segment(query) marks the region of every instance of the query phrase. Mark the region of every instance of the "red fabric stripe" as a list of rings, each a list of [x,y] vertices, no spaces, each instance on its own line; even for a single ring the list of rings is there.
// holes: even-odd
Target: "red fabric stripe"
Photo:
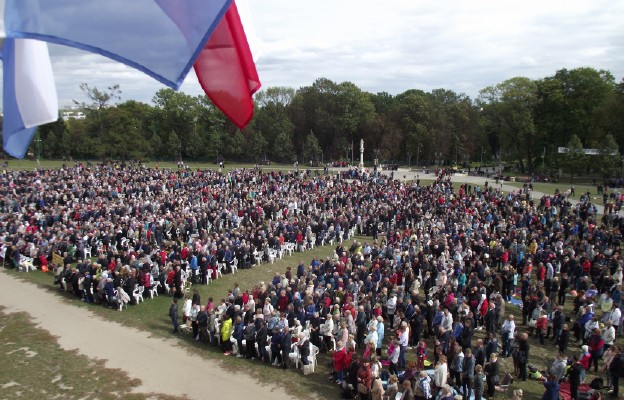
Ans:
[[[240,129],[244,129],[253,117],[253,105],[252,96],[261,86],[258,75],[236,5],[233,1],[231,6],[213,33],[194,64],[194,68],[200,83],[205,93],[220,110]]]

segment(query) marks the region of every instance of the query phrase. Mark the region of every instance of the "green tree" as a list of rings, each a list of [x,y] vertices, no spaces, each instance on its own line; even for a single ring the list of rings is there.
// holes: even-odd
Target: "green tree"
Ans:
[[[223,147],[222,152],[223,156],[227,159],[234,160],[240,160],[245,154],[245,139],[241,131],[237,129],[233,134],[224,135],[223,140]]]
[[[578,136],[572,135],[567,145],[567,151],[562,158],[562,165],[566,171],[570,173],[570,183],[573,183],[574,176],[579,174],[586,170],[588,158],[584,151],[583,146]]]
[[[607,134],[601,140],[598,148],[599,152],[598,168],[604,179],[611,177],[613,173],[617,170],[620,164],[620,155],[617,142],[612,134]]]
[[[535,157],[540,154],[538,145],[541,141],[537,137],[537,133],[535,127],[533,111],[537,104],[537,86],[534,80],[523,77],[514,77],[494,86],[487,87],[480,92],[479,102],[485,110],[484,116],[489,119],[488,124],[490,129],[498,132],[502,152],[503,146],[506,155],[519,162],[521,169],[525,169],[531,174],[534,170]]]
[[[273,153],[277,161],[284,162],[290,162],[294,160],[294,148],[291,135],[286,131],[280,131],[277,136],[275,142],[273,146]]]
[[[267,143],[262,132],[247,128],[245,131],[245,139],[246,143],[245,147],[246,149],[245,154],[248,160],[255,162],[264,159],[266,152]]]
[[[303,161],[306,162],[314,160],[320,161],[321,155],[322,150],[320,146],[317,138],[311,130],[306,138],[304,148]]]
[[[42,125],[38,128],[42,144],[42,158],[62,158],[68,155],[70,145],[69,140],[69,136],[67,132],[67,128],[64,120],[60,117],[54,122]]]
[[[172,130],[168,136],[167,145],[168,155],[172,160],[177,161],[181,161],[181,149],[182,143],[175,131]]]
[[[608,96],[615,88],[615,79],[609,71],[595,69],[587,67],[583,67],[570,70],[564,69],[557,71],[554,78],[561,82],[564,95],[564,104],[560,109],[563,114],[563,130],[569,135],[576,134],[583,143],[589,144],[598,142],[598,132],[595,128],[596,124],[594,119],[596,109],[600,107]]]
[[[121,90],[119,84],[108,87],[106,91],[102,91],[95,87],[91,87],[86,83],[82,82],[79,86],[81,90],[87,98],[88,102],[79,102],[74,100],[74,103],[85,111],[85,115],[93,117],[90,121],[92,123],[91,134],[96,135],[101,137],[104,133],[104,128],[102,124],[102,115],[103,111],[111,106],[113,102],[120,99]]]

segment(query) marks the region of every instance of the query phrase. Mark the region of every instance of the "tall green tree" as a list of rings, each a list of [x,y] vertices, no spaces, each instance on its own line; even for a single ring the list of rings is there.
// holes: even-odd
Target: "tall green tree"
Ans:
[[[556,72],[554,78],[561,82],[564,95],[564,106],[561,110],[563,114],[563,128],[568,135],[577,135],[582,142],[588,144],[595,143],[599,140],[597,133],[594,117],[596,109],[600,107],[608,96],[615,88],[615,79],[609,71],[595,69],[587,67],[583,67],[570,70],[563,69]]]
[[[273,154],[277,161],[282,162],[291,162],[294,160],[295,156],[294,148],[291,136],[288,132],[283,130],[278,133],[276,140],[273,147]]]
[[[599,152],[597,167],[603,178],[609,178],[618,168],[620,164],[620,154],[617,142],[612,134],[607,134],[602,139],[599,144],[598,150]]]
[[[516,77],[507,80],[495,86],[491,86],[481,90],[479,98],[481,106],[486,110],[485,117],[490,118],[489,123],[491,129],[498,130],[502,155],[517,161],[526,172],[534,173],[535,158],[540,155],[538,144],[540,143],[535,127],[533,111],[537,104],[537,86],[534,80],[523,77]]]
[[[320,146],[317,138],[312,131],[306,137],[304,149],[303,160],[305,162],[316,160],[320,161],[321,155],[322,150]]]
[[[172,130],[168,136],[167,142],[167,146],[168,155],[172,160],[176,161],[180,161],[181,155],[182,143],[176,132]]]
[[[567,172],[570,173],[570,183],[573,183],[574,176],[580,174],[585,171],[587,167],[588,157],[585,153],[584,149],[579,137],[575,135],[572,135],[567,145],[567,151],[562,158],[562,165]]]

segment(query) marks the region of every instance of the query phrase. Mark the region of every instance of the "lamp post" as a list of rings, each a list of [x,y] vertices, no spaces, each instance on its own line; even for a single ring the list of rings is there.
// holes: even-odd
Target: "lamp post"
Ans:
[[[378,157],[379,159],[379,154],[380,150],[377,148],[376,147],[373,151],[375,156],[374,163],[374,171],[377,171],[378,166],[379,162]]]
[[[420,152],[422,145],[419,143],[417,147],[417,153],[416,168],[420,167],[419,166],[419,158]]]
[[[351,165],[353,165],[354,161],[354,143],[352,139],[351,148]]]
[[[411,168],[411,163],[412,151],[408,151],[407,153],[408,161],[408,168]]]
[[[39,162],[41,157],[41,145],[42,139],[41,141],[39,130],[37,130],[36,133],[35,140],[34,138],[35,147],[34,145],[35,155],[36,161]]]

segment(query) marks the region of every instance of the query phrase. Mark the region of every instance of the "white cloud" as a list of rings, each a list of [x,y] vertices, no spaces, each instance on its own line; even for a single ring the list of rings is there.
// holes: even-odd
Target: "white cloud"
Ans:
[[[601,0],[561,0],[510,2],[495,0],[454,1],[398,0],[383,2],[368,0],[320,0],[309,2],[286,0],[246,0],[239,8],[248,28],[251,43],[263,87],[280,86],[299,87],[312,84],[315,79],[325,77],[339,82],[350,81],[370,92],[386,91],[395,94],[410,89],[430,90],[441,87],[476,96],[480,89],[515,76],[538,78],[553,75],[558,69],[584,66],[610,70],[619,82],[624,75],[624,34],[621,26],[624,19],[624,2]],[[50,46],[59,94],[60,105],[82,98],[78,86],[81,81],[102,88],[119,83],[123,92],[122,98],[149,102],[156,91],[164,86],[141,73],[101,57],[57,46]],[[202,91],[191,72],[181,89],[194,96]]]

